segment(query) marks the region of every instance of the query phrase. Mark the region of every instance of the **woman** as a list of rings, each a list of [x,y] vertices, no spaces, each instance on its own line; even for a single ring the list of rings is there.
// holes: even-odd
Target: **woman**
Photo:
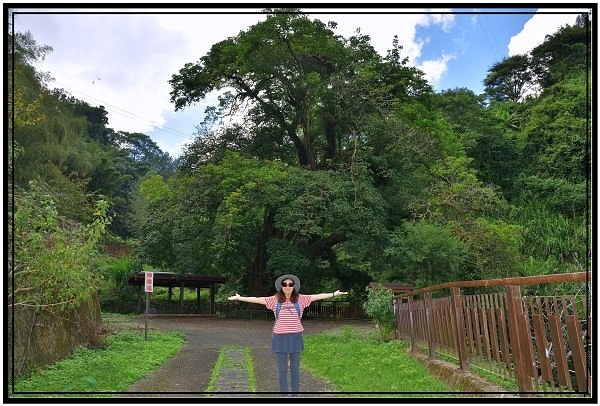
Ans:
[[[279,277],[275,282],[276,294],[268,297],[244,297],[237,294],[228,298],[230,300],[235,300],[264,305],[275,313],[272,341],[272,350],[277,356],[279,375],[279,387],[281,392],[288,392],[288,358],[291,381],[291,392],[295,393],[299,392],[300,376],[300,354],[303,349],[303,327],[301,323],[301,319],[304,309],[309,306],[312,302],[330,298],[348,293],[337,290],[332,293],[325,293],[305,295],[298,293],[300,289],[300,280],[295,275],[287,274]]]

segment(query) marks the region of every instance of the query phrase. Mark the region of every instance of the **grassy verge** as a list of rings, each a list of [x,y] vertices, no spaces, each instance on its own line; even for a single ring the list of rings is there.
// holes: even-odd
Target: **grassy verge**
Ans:
[[[254,372],[253,362],[250,348],[245,348],[246,360],[246,365],[248,373],[249,385],[249,391],[254,392],[256,392],[257,388],[256,383],[256,378]]]
[[[42,370],[34,372],[31,376],[18,380],[14,385],[14,392],[9,395],[13,397],[100,397],[112,397],[114,392],[125,392],[129,386],[158,368],[167,360],[177,353],[185,341],[183,333],[175,331],[164,333],[149,331],[146,341],[143,332],[131,331],[122,331],[106,337],[107,348],[101,349],[89,349],[83,347],[75,351],[71,357],[60,361]]]
[[[380,342],[373,333],[359,332],[351,327],[344,327],[340,332],[305,335],[305,347],[302,357],[302,367],[308,370],[315,376],[329,381],[342,393],[360,392],[387,397],[445,397],[453,391],[442,381],[432,376],[420,362],[407,354],[406,344],[398,341]]]
[[[205,392],[214,392],[217,381],[223,369],[226,359],[226,349],[224,346],[220,351],[217,359],[213,367],[210,380],[208,385]]]

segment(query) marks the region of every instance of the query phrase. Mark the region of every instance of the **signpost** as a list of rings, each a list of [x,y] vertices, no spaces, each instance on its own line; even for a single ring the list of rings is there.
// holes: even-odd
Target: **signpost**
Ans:
[[[146,300],[145,323],[145,340],[147,340],[148,324],[148,319],[150,299],[150,293],[153,292],[153,272],[145,272],[145,284]]]

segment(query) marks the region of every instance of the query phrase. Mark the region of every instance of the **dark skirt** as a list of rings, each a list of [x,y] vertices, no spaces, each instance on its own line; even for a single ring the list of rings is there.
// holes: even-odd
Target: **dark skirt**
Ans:
[[[303,333],[293,333],[289,334],[272,334],[272,351],[276,353],[289,353],[302,352],[303,348]]]

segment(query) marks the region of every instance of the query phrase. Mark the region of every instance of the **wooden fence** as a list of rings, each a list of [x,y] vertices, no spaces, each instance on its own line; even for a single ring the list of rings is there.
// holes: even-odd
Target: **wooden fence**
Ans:
[[[592,394],[591,346],[592,333],[591,297],[587,294],[591,283],[591,273],[575,273],[475,281],[453,282],[416,290],[400,295],[393,304],[397,320],[397,338],[410,339],[412,352],[425,351],[430,359],[443,358],[457,363],[459,369],[465,371],[475,367],[516,382],[520,392],[560,392]],[[581,288],[581,293],[555,296],[521,296],[521,285],[559,284]],[[493,286],[502,292],[464,295],[460,289],[477,288],[481,291]]]
[[[120,243],[106,243],[105,246],[105,252],[109,255],[117,258],[121,258],[128,257],[131,253],[131,246],[126,244]]]

